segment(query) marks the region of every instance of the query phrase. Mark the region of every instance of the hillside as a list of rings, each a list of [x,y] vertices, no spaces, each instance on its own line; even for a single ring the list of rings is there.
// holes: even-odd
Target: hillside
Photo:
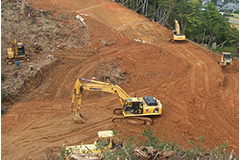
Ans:
[[[2,7],[2,63],[1,72],[8,75],[2,83],[2,89],[8,88],[3,92],[9,92],[10,98],[6,96],[3,103],[9,107],[7,114],[2,115],[1,126],[1,152],[2,159],[22,159],[27,158],[39,159],[44,157],[44,153],[48,148],[57,149],[64,144],[75,145],[84,142],[89,143],[93,142],[98,131],[113,129],[120,132],[120,136],[134,135],[137,139],[141,137],[141,132],[149,126],[111,122],[113,108],[120,105],[119,101],[115,95],[99,92],[84,92],[83,103],[81,112],[89,121],[85,124],[74,124],[73,115],[70,111],[74,83],[78,77],[88,78],[102,81],[108,79],[118,84],[131,96],[140,96],[151,95],[160,100],[163,106],[163,115],[153,118],[152,129],[157,136],[165,135],[167,139],[175,140],[185,148],[189,147],[189,140],[202,136],[206,137],[205,148],[211,149],[219,146],[224,142],[238,153],[239,147],[239,62],[235,60],[229,69],[219,67],[220,56],[209,51],[194,43],[174,44],[168,42],[171,37],[171,31],[124,7],[120,4],[107,0],[64,0],[46,1],[29,0],[27,3],[34,8],[34,13],[40,16],[35,17],[36,23],[31,23],[31,21],[20,9],[13,13],[13,19],[9,18],[9,12]],[[31,57],[31,62],[21,63],[21,70],[16,70],[14,65],[8,66],[3,62],[8,44],[15,38],[25,43],[26,51]],[[80,13],[84,19],[86,26],[74,17]],[[35,42],[43,49],[37,54],[34,49]],[[29,71],[29,65],[37,65],[37,70]],[[22,20],[17,23],[15,19],[18,14]],[[54,55],[53,59],[46,58],[49,54]],[[21,6],[21,4],[10,4],[10,8],[12,5]],[[6,1],[2,1],[5,5],[9,7]],[[34,33],[29,29],[35,29]],[[14,94],[19,96],[13,98]],[[50,50],[51,45],[54,49]]]

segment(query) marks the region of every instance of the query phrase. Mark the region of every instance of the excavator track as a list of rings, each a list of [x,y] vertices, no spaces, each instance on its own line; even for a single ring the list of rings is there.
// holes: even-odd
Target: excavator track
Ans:
[[[114,114],[119,114],[117,115],[122,114],[122,112],[123,108],[121,107],[115,107],[113,111]]]
[[[148,125],[152,125],[153,123],[151,118],[147,117],[128,117],[120,116],[116,116],[112,118],[112,122],[125,122],[133,124],[139,124]]]
[[[172,43],[175,44],[173,43],[179,44],[188,43],[189,41],[187,39],[183,40],[177,40],[171,39],[168,41]]]
[[[9,59],[8,57],[4,59],[6,60],[4,61],[8,64],[6,65],[11,65],[15,63],[15,59]],[[30,60],[30,58],[26,56],[27,57],[21,57],[19,58],[18,56],[19,61],[22,62],[29,62]]]

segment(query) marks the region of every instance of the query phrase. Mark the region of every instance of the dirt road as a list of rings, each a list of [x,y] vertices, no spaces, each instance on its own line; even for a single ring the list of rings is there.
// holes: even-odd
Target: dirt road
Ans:
[[[224,70],[218,65],[219,56],[191,42],[184,44],[173,44],[168,42],[172,32],[154,22],[149,23],[148,19],[133,12],[120,5],[107,0],[72,1],[57,0],[52,2],[31,0],[31,4],[43,9],[55,8],[62,6],[61,11],[77,11],[73,14],[88,14],[83,18],[92,37],[92,47],[69,51],[60,51],[53,54],[59,59],[43,70],[41,74],[30,82],[41,81],[40,86],[28,85],[22,97],[23,102],[12,105],[8,113],[2,116],[1,142],[2,159],[20,159],[27,158],[39,159],[44,157],[44,152],[49,148],[57,149],[64,143],[68,145],[79,144],[83,141],[90,143],[94,141],[98,131],[112,129],[120,131],[119,135],[126,136],[130,135],[140,138],[143,130],[149,127],[138,125],[111,122],[113,108],[120,105],[116,96],[109,93],[84,92],[82,113],[89,121],[85,124],[74,124],[71,110],[71,99],[73,91],[73,85],[78,77],[89,78],[96,77],[97,80],[103,80],[109,77],[117,83],[132,97],[136,92],[138,97],[151,95],[159,99],[163,106],[163,115],[158,117],[153,117],[153,123],[151,127],[157,136],[164,136],[168,139],[175,140],[185,148],[191,147],[189,141],[202,136],[206,137],[204,147],[211,149],[218,147],[224,142],[238,153],[239,149],[239,98],[238,61],[234,60],[230,70]],[[92,52],[95,47],[97,52]]]

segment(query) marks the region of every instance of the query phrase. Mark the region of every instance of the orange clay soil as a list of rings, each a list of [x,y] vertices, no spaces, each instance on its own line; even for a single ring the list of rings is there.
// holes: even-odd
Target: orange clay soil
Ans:
[[[152,118],[154,123],[151,127],[157,137],[165,135],[164,138],[177,141],[184,148],[192,147],[188,141],[202,136],[207,137],[203,146],[207,149],[213,149],[220,146],[225,141],[238,155],[239,147],[239,98],[238,61],[234,60],[229,70],[221,68],[218,63],[220,56],[213,53],[192,42],[179,44],[173,44],[168,42],[171,37],[171,31],[155,22],[151,22],[146,18],[124,7],[120,4],[105,0],[67,0],[44,1],[30,0],[30,4],[41,9],[55,9],[56,13],[66,13],[70,10],[74,15],[81,14],[88,15],[83,17],[92,39],[92,48],[84,48],[80,50],[60,51],[54,54],[59,60],[42,70],[41,86],[29,86],[22,96],[25,100],[11,106],[8,113],[4,114],[1,121],[1,156],[5,159],[22,159],[26,157],[36,159],[44,157],[44,153],[48,148],[57,149],[64,144],[69,145],[75,145],[84,143],[92,143],[97,136],[97,131],[113,129],[120,132],[119,135],[126,137],[130,135],[141,139],[141,132],[149,126],[120,123],[112,123],[113,107],[121,106],[116,96],[109,93],[84,91],[81,113],[89,120],[86,124],[74,124],[73,115],[70,111],[74,83],[78,77],[89,78],[96,77],[96,80],[103,80],[105,76],[116,77],[120,75],[125,78],[116,83],[120,86],[131,96],[141,97],[150,95],[159,99],[163,106],[163,115]],[[35,77],[32,81],[38,81],[40,77]],[[96,52],[89,54],[92,50],[96,48]],[[103,45],[102,41],[109,42]],[[139,42],[141,40],[149,43]]]

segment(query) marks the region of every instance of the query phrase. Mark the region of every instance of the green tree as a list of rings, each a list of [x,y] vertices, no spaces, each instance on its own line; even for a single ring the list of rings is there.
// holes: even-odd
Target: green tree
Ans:
[[[143,15],[149,18],[154,18],[156,22],[162,25],[171,29],[171,30],[175,29],[175,25],[174,20],[178,20],[180,27],[180,32],[186,35],[187,38],[194,41],[198,43],[208,43],[209,47],[213,42],[215,42],[222,47],[224,44],[229,45],[236,45],[239,40],[239,34],[237,29],[233,28],[229,25],[228,20],[224,17],[220,15],[214,3],[210,2],[205,8],[205,10],[202,10],[202,0],[115,0],[121,3],[131,9],[138,13]]]
[[[188,22],[186,16],[186,14],[190,13],[187,11],[190,9],[188,5],[188,1],[186,0],[177,0],[176,3],[178,5],[176,5],[174,10],[176,14],[176,16],[177,17],[173,18],[178,20],[180,25],[181,33],[185,34],[185,33],[187,26]]]
[[[200,27],[202,23],[201,16],[201,5],[198,0],[191,0],[190,2],[189,0],[188,7],[190,9],[188,9],[186,14],[185,15],[187,19],[188,23],[187,31],[188,37],[189,39],[191,36],[191,39],[196,39],[196,41],[199,41],[198,35],[200,30],[199,26]]]
[[[207,6],[205,11],[203,13],[202,19],[203,25],[201,27],[206,29],[206,33],[207,37],[206,36],[206,41],[208,41],[208,45],[212,45],[210,44],[214,41],[219,41],[216,38],[220,36],[220,34],[224,34],[221,32],[219,32],[219,29],[223,29],[227,22],[225,18],[219,14],[219,13],[215,5],[214,4],[210,2]]]
[[[173,11],[176,5],[176,0],[158,0],[157,3],[158,8],[156,14],[156,21],[160,24],[164,26],[169,25],[168,23],[168,19]]]

